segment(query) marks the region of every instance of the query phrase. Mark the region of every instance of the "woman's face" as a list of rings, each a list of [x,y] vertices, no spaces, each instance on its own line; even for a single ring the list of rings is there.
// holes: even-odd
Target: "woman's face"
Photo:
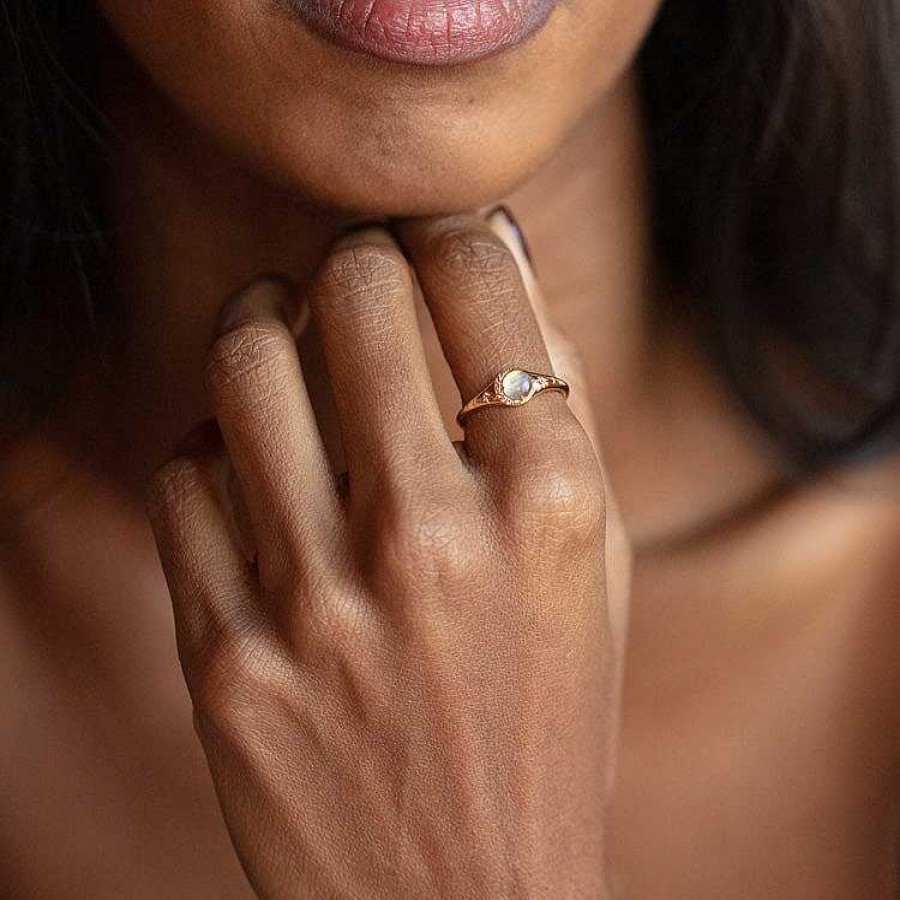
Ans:
[[[506,194],[541,162],[592,104],[598,103],[627,67],[662,0],[402,0],[158,0],[152,4],[124,0],[98,0],[102,13],[129,51],[187,120],[270,179],[302,194],[310,201],[365,215],[400,215],[445,212],[478,207]]]

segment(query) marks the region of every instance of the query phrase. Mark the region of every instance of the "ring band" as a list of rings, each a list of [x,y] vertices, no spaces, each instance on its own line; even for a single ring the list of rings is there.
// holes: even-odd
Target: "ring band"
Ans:
[[[462,406],[457,415],[457,421],[461,426],[465,418],[474,411],[486,407],[511,407],[525,405],[537,394],[545,390],[559,390],[568,398],[570,388],[567,382],[553,375],[533,372],[516,367],[509,367],[500,371],[491,384]]]

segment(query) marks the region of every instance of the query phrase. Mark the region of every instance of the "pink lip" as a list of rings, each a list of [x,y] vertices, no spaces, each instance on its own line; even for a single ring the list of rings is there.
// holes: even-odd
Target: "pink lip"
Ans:
[[[336,43],[389,61],[431,66],[459,64],[480,59],[521,42],[545,23],[556,4],[556,0],[291,0],[292,5],[311,27]]]

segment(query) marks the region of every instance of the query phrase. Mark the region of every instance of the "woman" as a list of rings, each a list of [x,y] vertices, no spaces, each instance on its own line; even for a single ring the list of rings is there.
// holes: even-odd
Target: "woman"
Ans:
[[[897,896],[899,495],[897,489],[900,94],[896,0],[521,0],[396,0],[390,3],[318,0],[5,2],[3,10],[4,327],[2,844],[4,897],[54,898],[885,898]],[[170,594],[193,723],[170,627]]]

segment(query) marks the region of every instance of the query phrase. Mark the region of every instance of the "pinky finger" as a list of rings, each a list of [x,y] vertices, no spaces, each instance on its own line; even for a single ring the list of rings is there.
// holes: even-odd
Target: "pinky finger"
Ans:
[[[253,567],[240,547],[228,501],[227,462],[220,435],[213,424],[208,424],[190,434],[192,442],[155,472],[148,489],[145,503],[172,600],[179,654],[188,684],[193,694],[193,674],[206,669],[206,662],[217,656],[222,644],[235,638],[244,641],[260,628],[259,609],[255,602],[257,585]]]

